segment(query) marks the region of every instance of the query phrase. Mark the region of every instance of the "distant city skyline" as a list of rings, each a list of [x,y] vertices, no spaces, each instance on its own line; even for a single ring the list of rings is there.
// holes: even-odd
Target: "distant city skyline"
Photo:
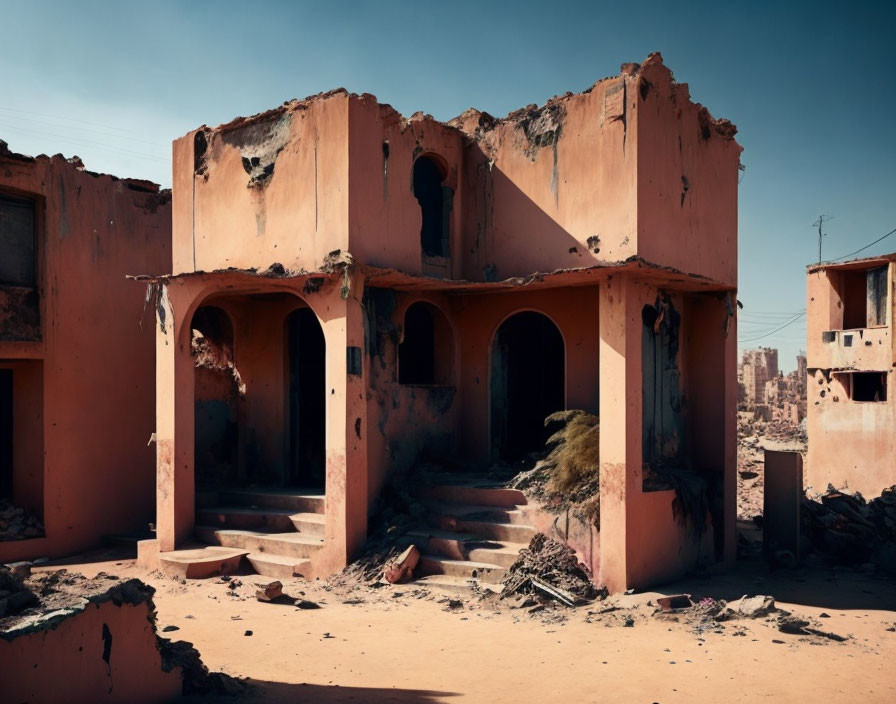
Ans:
[[[797,351],[805,348],[806,266],[818,261],[818,217],[824,215],[822,259],[829,260],[854,251],[896,229],[896,136],[890,128],[896,108],[892,38],[896,25],[896,4],[823,2],[753,3],[735,6],[696,2],[681,7],[659,2],[639,3],[637,15],[617,3],[559,2],[549,8],[532,2],[435,4],[399,2],[158,2],[148,5],[35,1],[4,6],[5,31],[0,56],[5,89],[0,102],[0,136],[14,152],[79,155],[90,170],[149,179],[170,187],[170,142],[193,128],[263,111],[291,99],[343,86],[354,92],[370,92],[408,116],[419,109],[445,121],[472,106],[498,116],[567,91],[578,91],[657,50],[695,100],[738,126],[744,166],[739,193],[739,348],[776,347],[784,370],[794,369]],[[895,235],[885,238],[858,256],[896,251]]]

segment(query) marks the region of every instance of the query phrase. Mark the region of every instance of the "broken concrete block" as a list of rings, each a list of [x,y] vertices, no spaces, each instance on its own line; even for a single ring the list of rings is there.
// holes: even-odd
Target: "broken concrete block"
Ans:
[[[736,608],[739,615],[748,618],[760,618],[777,611],[773,597],[764,595],[759,595],[751,597],[744,596]]]
[[[383,576],[390,584],[403,583],[409,581],[413,575],[413,571],[416,567],[420,558],[420,552],[416,546],[411,545],[388,565]]]
[[[256,585],[260,588],[256,590],[256,600],[264,602],[270,602],[282,596],[282,583],[279,581],[275,581],[265,585]]]

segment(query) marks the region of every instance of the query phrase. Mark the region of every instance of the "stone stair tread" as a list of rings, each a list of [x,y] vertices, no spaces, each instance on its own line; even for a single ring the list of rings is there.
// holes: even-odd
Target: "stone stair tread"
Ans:
[[[447,575],[427,575],[414,580],[413,585],[417,587],[428,588],[436,588],[447,591],[456,592],[462,592],[470,590],[474,584],[478,585],[482,590],[494,591],[493,586],[482,582],[475,578],[470,578]]]
[[[248,550],[218,546],[205,546],[207,547],[168,551],[160,554],[160,559],[165,561],[187,563],[213,562],[249,554]]]
[[[469,532],[456,532],[437,529],[428,529],[423,528],[410,531],[406,534],[411,537],[417,537],[434,538],[442,540],[453,540],[467,544],[471,543],[484,544],[475,549],[502,551],[518,553],[522,549],[528,547],[528,543],[520,543],[486,538]]]
[[[449,565],[454,565],[467,567],[471,569],[479,569],[505,571],[504,568],[499,565],[492,563],[479,562],[467,560],[457,560],[438,555],[427,554],[423,554],[420,560]]]
[[[298,566],[310,564],[310,559],[306,558],[298,558],[280,555],[264,552],[249,553],[245,556],[251,562],[255,561],[263,563],[268,563],[286,566]]]
[[[198,509],[197,513],[207,513],[245,515],[279,515],[289,517],[294,515],[295,511],[291,509],[284,509],[247,506],[212,506]]]
[[[295,521],[303,521],[317,523],[321,525],[325,525],[325,515],[321,513],[298,512],[290,515],[290,518]]]
[[[490,520],[486,518],[479,518],[479,516],[486,516],[489,514],[507,514],[522,515],[522,513],[517,507],[502,507],[485,505],[465,504],[456,504],[448,502],[438,501],[428,501],[424,500],[423,503],[434,512],[442,515],[460,518],[474,517],[473,520]],[[491,522],[508,522],[504,520],[491,519]]]
[[[197,526],[197,530],[206,529],[225,535],[254,537],[317,545],[322,545],[324,542],[323,538],[309,536],[298,532],[274,532],[219,528],[212,526]],[[227,550],[232,549],[218,546],[210,546],[218,549]]]

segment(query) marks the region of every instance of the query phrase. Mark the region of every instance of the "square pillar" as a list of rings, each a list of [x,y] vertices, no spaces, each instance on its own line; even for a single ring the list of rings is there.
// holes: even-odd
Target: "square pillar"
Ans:
[[[156,537],[159,549],[163,552],[172,550],[193,536],[195,516],[194,449],[194,372],[190,347],[191,339],[189,334],[184,334],[183,327],[191,323],[182,317],[190,302],[181,283],[174,282],[162,286],[157,308],[156,351]]]
[[[315,573],[329,573],[342,569],[363,545],[366,539],[368,499],[367,472],[367,409],[365,375],[369,372],[369,363],[364,351],[364,313],[360,302],[363,294],[364,279],[353,272],[347,298],[342,298],[341,283],[327,288],[325,311],[321,310],[326,344],[326,502],[325,554],[315,563]]]
[[[642,488],[642,352],[641,287],[623,274],[611,276],[601,284],[599,301],[600,365],[600,520],[601,580],[613,593],[627,589],[630,574],[629,545],[630,523],[637,520],[636,509]]]

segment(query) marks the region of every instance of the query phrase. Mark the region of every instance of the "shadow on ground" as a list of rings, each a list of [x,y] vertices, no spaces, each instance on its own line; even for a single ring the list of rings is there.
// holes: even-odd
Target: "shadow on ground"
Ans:
[[[740,561],[725,573],[702,576],[687,577],[651,590],[667,595],[686,593],[697,599],[707,596],[728,601],[736,600],[745,595],[768,594],[780,602],[832,610],[879,610],[896,612],[896,580],[884,573],[869,573],[860,568],[827,565],[812,558],[801,566],[793,569],[781,568],[772,570],[760,559]]]
[[[363,704],[434,704],[459,695],[457,693],[391,688],[344,687],[333,685],[301,684],[289,684],[248,679],[243,681],[251,686],[247,693],[239,696],[197,697],[185,697],[180,701],[189,702],[216,702],[222,704],[237,702],[265,702],[299,704],[322,704],[350,702],[357,702]]]

